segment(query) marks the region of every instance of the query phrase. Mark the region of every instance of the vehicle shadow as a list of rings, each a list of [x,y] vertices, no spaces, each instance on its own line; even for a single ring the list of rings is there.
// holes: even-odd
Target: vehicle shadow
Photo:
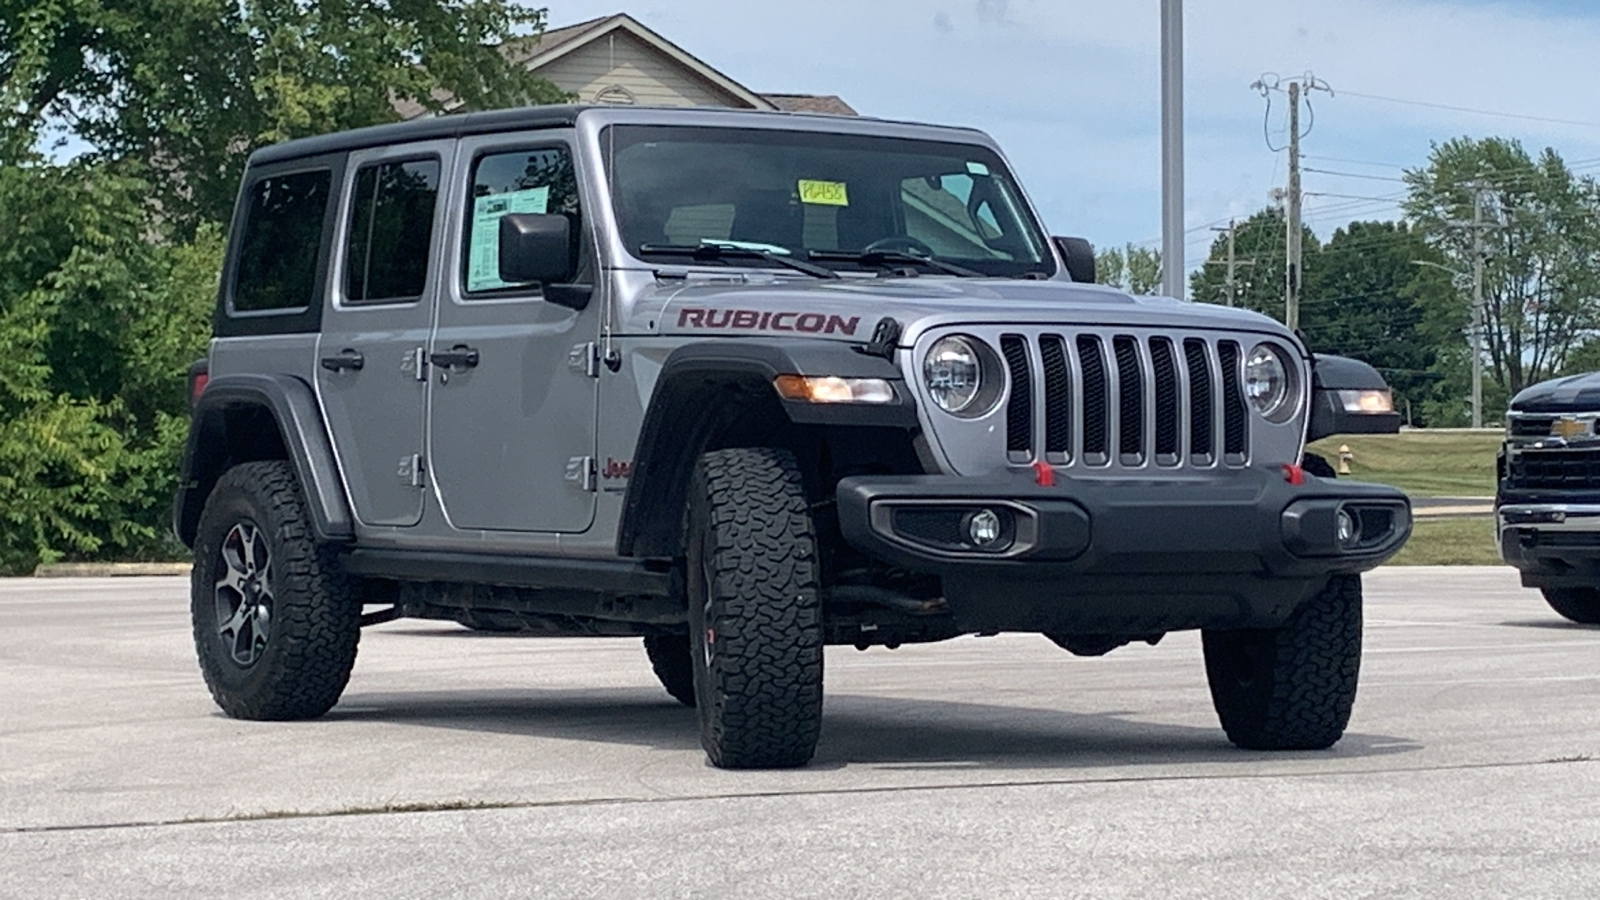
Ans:
[[[832,693],[826,699],[822,740],[811,768],[835,768],[857,763],[909,769],[985,768],[998,769],[1054,767],[1073,768],[1143,765],[1254,763],[1267,759],[1379,757],[1418,750],[1424,745],[1401,737],[1351,733],[1331,750],[1312,754],[1266,754],[1241,751],[1231,746],[1218,726],[1203,727],[1134,721],[1128,712],[1084,712],[965,702]],[[405,693],[349,693],[324,720],[361,720],[582,741],[647,746],[658,750],[699,750],[696,713],[648,689],[535,689]]]
[[[1542,629],[1561,631],[1600,631],[1600,625],[1580,623],[1557,617],[1522,620],[1509,620],[1498,623],[1502,626],[1507,627]]]

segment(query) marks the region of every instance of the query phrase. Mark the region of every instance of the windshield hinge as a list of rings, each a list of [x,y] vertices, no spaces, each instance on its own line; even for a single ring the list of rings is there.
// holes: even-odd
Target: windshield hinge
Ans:
[[[564,477],[566,481],[585,492],[594,492],[597,487],[597,474],[595,457],[587,456],[571,457],[566,466]]]
[[[569,350],[568,364],[570,368],[592,378],[598,378],[600,369],[600,353],[598,344],[592,341],[576,345]]]

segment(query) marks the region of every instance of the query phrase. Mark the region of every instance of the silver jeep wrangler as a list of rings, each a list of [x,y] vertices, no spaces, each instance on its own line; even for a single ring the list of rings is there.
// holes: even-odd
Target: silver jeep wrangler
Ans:
[[[232,227],[208,358],[191,371],[195,409],[174,516],[177,533],[196,552],[191,604],[200,668],[226,714],[259,720],[317,717],[335,704],[352,670],[361,626],[408,615],[543,635],[640,636],[666,691],[697,710],[705,752],[718,767],[795,767],[811,759],[821,730],[824,646],[887,647],[1005,631],[1039,632],[1074,654],[1094,655],[1181,629],[1202,629],[1210,691],[1229,739],[1245,748],[1325,748],[1340,738],[1352,709],[1360,654],[1361,573],[1387,560],[1410,534],[1409,500],[1393,488],[1339,481],[1302,451],[1308,436],[1371,428],[1294,333],[1254,312],[1145,297],[1093,285],[1092,252],[1083,240],[1047,238],[994,142],[978,131],[863,119],[711,110],[545,107],[451,116],[292,141],[251,156]]]

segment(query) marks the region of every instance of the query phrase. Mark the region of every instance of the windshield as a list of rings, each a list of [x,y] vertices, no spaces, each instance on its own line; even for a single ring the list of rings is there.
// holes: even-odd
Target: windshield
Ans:
[[[1053,274],[1054,265],[1037,227],[998,156],[983,146],[893,138],[804,132],[702,127],[613,125],[602,135],[620,233],[629,252],[643,259],[685,263],[684,248],[713,245],[794,257],[838,270],[876,269],[888,265],[902,268],[922,257],[955,264],[928,270],[1009,277]],[[771,266],[754,254],[704,255],[726,265]]]

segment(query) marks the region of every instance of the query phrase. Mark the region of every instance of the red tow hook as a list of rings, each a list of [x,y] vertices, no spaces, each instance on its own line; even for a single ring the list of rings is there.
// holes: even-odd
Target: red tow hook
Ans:
[[[1041,486],[1049,487],[1054,485],[1054,474],[1053,469],[1047,461],[1041,459],[1034,462],[1032,466],[1036,483]]]
[[[1305,481],[1305,474],[1303,468],[1298,464],[1291,463],[1282,465],[1285,478],[1288,483],[1296,486],[1303,485]]]

